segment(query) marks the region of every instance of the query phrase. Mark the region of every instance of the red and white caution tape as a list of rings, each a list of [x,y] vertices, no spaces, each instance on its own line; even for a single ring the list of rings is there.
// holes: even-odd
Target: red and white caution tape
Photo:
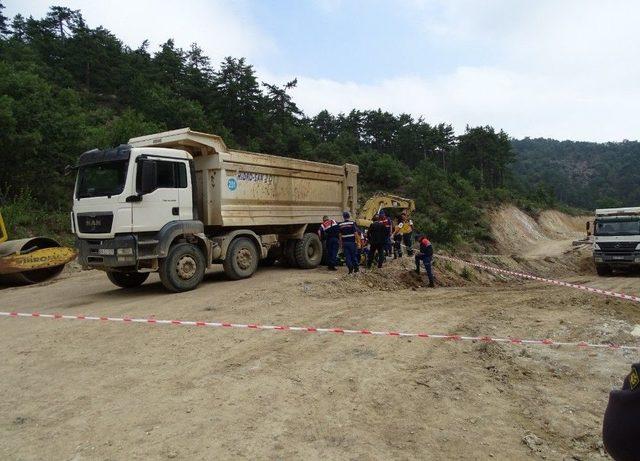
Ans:
[[[362,329],[327,328],[278,325],[247,324],[216,322],[176,320],[164,320],[153,318],[112,317],[102,316],[49,314],[40,313],[0,312],[0,317],[27,318],[43,318],[57,320],[81,320],[126,323],[139,323],[155,325],[169,325],[242,329],[316,333],[328,333],[358,335],[436,339],[455,341],[466,341],[490,343],[500,343],[524,346],[565,346],[583,349],[640,350],[640,346],[590,343],[585,341],[573,342],[565,342],[548,339],[522,339],[513,337],[499,338],[488,336],[466,336],[454,334],[441,334],[417,333],[394,331],[378,331]]]
[[[640,302],[640,297],[591,287],[557,280],[540,277],[524,273],[502,269],[482,264],[469,262],[458,258],[441,255],[437,255],[439,258],[452,261],[498,273],[500,273],[522,278],[538,281],[550,284],[572,288],[603,295],[636,302]]]

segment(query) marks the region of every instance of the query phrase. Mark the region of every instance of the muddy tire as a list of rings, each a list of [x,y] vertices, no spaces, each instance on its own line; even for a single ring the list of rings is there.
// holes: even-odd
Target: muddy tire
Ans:
[[[612,275],[612,268],[608,265],[602,265],[598,264],[597,266],[596,264],[596,271],[599,277],[600,276],[608,276]]]
[[[257,247],[251,239],[244,237],[239,237],[230,244],[227,250],[226,256],[223,262],[223,267],[226,275],[233,280],[237,280],[250,277],[254,274],[258,266],[259,257]]]
[[[107,272],[107,276],[112,283],[117,286],[121,288],[135,288],[143,284],[149,277],[149,273],[129,272]]]
[[[206,265],[205,257],[202,252],[197,246],[187,243],[181,243],[171,247],[166,258],[161,261],[159,272],[162,283],[167,290],[174,292],[181,292],[193,290],[200,284],[204,276]]]
[[[298,267],[305,269],[309,269],[317,267],[321,262],[323,258],[323,246],[317,234],[313,233],[306,233],[301,240],[296,241],[295,248],[295,257]]]
[[[283,253],[283,257],[282,259],[285,266],[294,268],[298,267],[298,263],[296,257],[296,246],[299,241],[298,239],[287,240],[284,244]]]

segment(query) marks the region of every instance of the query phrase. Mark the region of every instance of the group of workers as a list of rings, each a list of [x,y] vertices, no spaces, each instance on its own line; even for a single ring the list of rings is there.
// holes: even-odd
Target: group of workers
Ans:
[[[403,256],[402,246],[406,247],[408,256],[414,256],[413,241],[413,224],[405,211],[400,215],[395,226],[391,218],[382,209],[373,219],[368,229],[362,231],[351,218],[350,213],[346,211],[343,214],[343,221],[339,223],[327,216],[323,216],[323,221],[319,229],[319,234],[326,246],[328,270],[337,271],[337,266],[338,253],[341,246],[349,274],[356,273],[360,271],[360,264],[363,259],[369,270],[375,261],[378,268],[382,268],[387,257],[399,258]],[[436,286],[432,268],[433,250],[432,244],[425,235],[420,234],[418,238],[419,250],[415,255],[416,273],[420,274],[420,265],[424,265],[430,287]]]

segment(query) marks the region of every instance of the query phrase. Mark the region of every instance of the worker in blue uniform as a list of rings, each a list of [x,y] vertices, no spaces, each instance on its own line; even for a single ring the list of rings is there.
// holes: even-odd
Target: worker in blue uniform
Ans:
[[[323,216],[323,222],[318,231],[320,238],[325,241],[327,254],[327,259],[328,269],[332,271],[336,271],[337,260],[337,256],[339,248],[339,227],[337,222],[327,216]]]
[[[343,214],[344,221],[339,224],[339,230],[343,253],[345,258],[345,262],[348,268],[350,274],[355,272],[359,272],[359,265],[358,250],[356,242],[356,234],[360,232],[360,231],[354,221],[350,220],[350,213],[346,211]]]

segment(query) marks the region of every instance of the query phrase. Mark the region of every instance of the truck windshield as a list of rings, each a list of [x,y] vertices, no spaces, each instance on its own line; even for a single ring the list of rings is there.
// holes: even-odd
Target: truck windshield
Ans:
[[[638,235],[640,235],[640,220],[636,219],[630,219],[597,220],[595,224],[595,235],[600,236]]]
[[[114,161],[83,166],[79,168],[76,197],[79,199],[83,198],[118,195],[123,192],[126,179],[128,164],[128,160],[122,161]]]

